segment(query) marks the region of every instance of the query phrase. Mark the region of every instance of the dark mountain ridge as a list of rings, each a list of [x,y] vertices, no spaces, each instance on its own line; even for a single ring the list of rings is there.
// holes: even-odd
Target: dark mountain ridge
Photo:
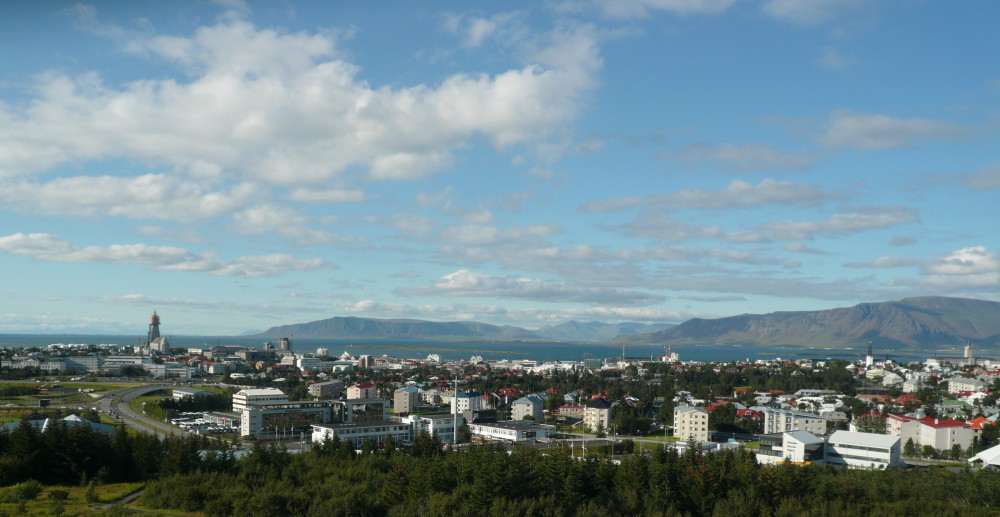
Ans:
[[[512,326],[500,326],[468,321],[452,322],[437,322],[409,319],[383,319],[352,317],[335,317],[312,322],[272,327],[265,331],[253,333],[258,337],[269,339],[292,336],[307,338],[354,339],[468,340],[473,339],[495,341],[548,341],[599,342],[609,340],[617,336],[655,331],[668,327],[673,324],[662,324],[581,322],[573,321],[557,325],[544,327],[535,331]]]
[[[535,334],[517,327],[499,326],[476,322],[435,322],[407,319],[382,319],[351,317],[335,317],[312,322],[272,327],[260,334],[259,337],[272,338],[291,336],[314,338],[327,338],[382,339],[386,338],[405,339],[478,339],[501,340],[521,340],[542,339]]]
[[[859,304],[851,307],[817,311],[781,312],[766,314],[748,314],[716,319],[692,319],[672,328],[652,333],[618,337],[624,341],[639,343],[775,345],[846,347],[862,346],[871,341],[874,345],[910,348],[922,348],[930,346],[973,344],[993,345],[1000,342],[1000,303],[973,299],[938,297],[916,297],[895,301]]]

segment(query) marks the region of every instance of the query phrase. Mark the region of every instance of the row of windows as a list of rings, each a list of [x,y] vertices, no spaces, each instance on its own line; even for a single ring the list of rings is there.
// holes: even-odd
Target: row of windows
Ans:
[[[891,450],[883,447],[874,447],[857,445],[849,444],[829,443],[827,447],[829,451],[834,447],[848,449],[861,450],[881,453],[885,454]]]
[[[347,434],[363,434],[377,432],[399,432],[408,430],[406,427],[400,427],[396,427],[388,428],[366,428],[348,429],[333,431],[333,433],[338,435]]]
[[[852,459],[861,461],[865,461],[875,463],[879,463],[888,464],[889,460],[885,458],[873,457],[867,457],[844,454],[838,453],[834,451],[827,451],[827,458],[837,458]]]

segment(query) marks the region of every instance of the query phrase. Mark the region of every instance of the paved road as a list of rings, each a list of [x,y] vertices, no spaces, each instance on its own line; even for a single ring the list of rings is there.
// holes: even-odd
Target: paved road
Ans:
[[[157,384],[121,389],[110,392],[97,401],[98,408],[103,412],[123,422],[130,427],[140,432],[156,434],[160,439],[170,436],[177,436],[190,435],[192,434],[161,422],[148,418],[133,411],[129,405],[130,401],[137,397],[153,392],[169,388],[169,384]]]

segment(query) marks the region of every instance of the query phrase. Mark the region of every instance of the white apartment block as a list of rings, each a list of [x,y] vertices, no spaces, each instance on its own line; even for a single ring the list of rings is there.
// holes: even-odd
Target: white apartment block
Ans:
[[[889,415],[886,420],[886,434],[897,437],[904,446],[909,440],[913,440],[915,446],[920,447],[928,445],[938,450],[947,451],[957,444],[963,450],[967,449],[978,435],[979,430],[971,428],[967,423],[949,419],[938,419],[931,417],[916,418],[903,415]]]
[[[959,376],[955,376],[948,379],[948,393],[953,394],[963,391],[979,391],[988,389],[989,385],[985,382],[976,378],[968,378]]]
[[[473,392],[471,393],[459,391],[451,400],[451,412],[455,413],[456,411],[460,414],[466,411],[470,411],[482,409],[482,397]]]
[[[592,432],[596,432],[599,428],[608,431],[610,426],[610,420],[611,406],[603,397],[598,397],[591,400],[584,408],[584,425]]]
[[[307,389],[309,394],[314,397],[319,398],[339,397],[344,390],[344,382],[338,379],[310,384]]]
[[[543,417],[544,405],[544,401],[536,395],[530,395],[520,398],[514,401],[511,406],[512,413],[511,420],[526,420],[530,416],[533,421],[541,423]]]
[[[411,386],[395,389],[393,399],[393,412],[398,414],[403,413],[409,413],[419,410],[420,398],[419,387]]]
[[[674,409],[674,435],[678,441],[686,442],[691,440],[696,441],[708,441],[709,437],[708,422],[708,411],[702,407],[694,406],[679,406]]]
[[[826,419],[818,414],[786,409],[770,408],[766,408],[762,411],[764,415],[764,434],[769,434],[792,431],[807,431],[814,434],[821,435],[826,434]]]
[[[370,382],[357,384],[347,388],[346,398],[350,400],[357,399],[373,399],[377,397],[377,389],[375,384]]]

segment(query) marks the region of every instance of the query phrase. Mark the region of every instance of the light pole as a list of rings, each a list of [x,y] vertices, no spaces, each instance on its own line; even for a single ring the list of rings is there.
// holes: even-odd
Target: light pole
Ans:
[[[457,447],[458,439],[458,428],[457,424],[458,406],[458,399],[457,378],[457,374],[454,380],[453,414],[453,438],[452,442],[453,448]]]

